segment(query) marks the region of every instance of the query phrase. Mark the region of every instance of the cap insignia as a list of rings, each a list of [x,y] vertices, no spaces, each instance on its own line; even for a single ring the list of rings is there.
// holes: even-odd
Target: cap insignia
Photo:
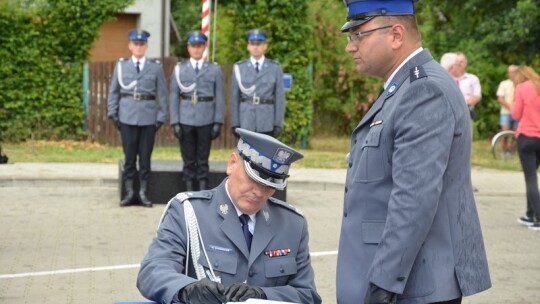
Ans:
[[[279,148],[274,158],[274,160],[282,164],[286,163],[288,159],[292,156],[293,153],[292,152],[288,150],[283,148]]]

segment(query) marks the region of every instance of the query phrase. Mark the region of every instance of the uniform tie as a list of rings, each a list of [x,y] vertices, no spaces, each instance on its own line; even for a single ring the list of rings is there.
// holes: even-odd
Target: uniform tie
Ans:
[[[137,61],[136,63],[136,67],[137,73],[140,73],[140,61]]]
[[[247,244],[248,250],[250,250],[252,241],[252,235],[250,231],[249,232],[249,227],[248,223],[250,219],[249,215],[243,214],[239,217],[239,219],[242,225],[242,230]]]
[[[259,71],[259,62],[256,62],[255,66],[255,70],[257,74]]]
[[[197,62],[195,65],[195,71],[197,75],[199,72],[199,66]]]

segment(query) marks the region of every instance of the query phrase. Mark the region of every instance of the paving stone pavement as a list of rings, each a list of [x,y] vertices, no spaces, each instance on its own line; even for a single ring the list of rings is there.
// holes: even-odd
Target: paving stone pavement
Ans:
[[[144,301],[135,286],[138,266],[154,234],[164,205],[156,205],[151,209],[139,207],[118,208],[118,191],[115,180],[118,171],[115,165],[101,165],[16,164],[0,165],[0,303],[113,303],[117,301]],[[523,213],[525,204],[523,173],[474,169],[472,182],[480,191],[475,194],[485,240],[493,285],[489,291],[463,299],[465,304],[540,303],[540,233],[529,230],[517,224],[516,219]],[[288,201],[302,210],[308,220],[310,232],[310,246],[317,287],[325,303],[335,303],[335,266],[342,207],[344,170],[300,169],[291,172],[291,179],[287,195]]]

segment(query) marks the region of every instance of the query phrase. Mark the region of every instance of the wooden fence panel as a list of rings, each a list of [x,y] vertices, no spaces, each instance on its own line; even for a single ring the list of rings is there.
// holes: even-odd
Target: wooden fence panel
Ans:
[[[113,123],[107,117],[107,102],[110,84],[116,62],[99,62],[90,64],[89,79],[89,100],[88,123],[89,138],[94,141],[115,146],[121,145],[121,140],[120,135]],[[229,105],[230,78],[232,71],[232,65],[221,65],[225,82],[225,95],[226,105],[225,122],[222,128],[221,135],[212,142],[212,149],[230,149],[235,148],[237,141],[230,130]],[[169,113],[167,113],[167,119],[164,126],[159,130],[155,140],[155,146],[179,146],[178,140],[174,136],[169,120]],[[163,67],[166,78],[167,88],[169,85],[171,75],[175,65],[179,61],[174,57],[168,57],[163,60]]]

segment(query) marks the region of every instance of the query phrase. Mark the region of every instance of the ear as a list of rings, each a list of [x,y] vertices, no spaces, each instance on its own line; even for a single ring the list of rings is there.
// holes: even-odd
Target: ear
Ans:
[[[392,36],[392,48],[397,49],[399,48],[404,44],[405,40],[406,30],[404,26],[398,23],[393,26],[390,32]]]
[[[226,174],[230,176],[233,171],[235,166],[238,164],[239,156],[236,152],[232,152],[227,162],[227,165]]]

